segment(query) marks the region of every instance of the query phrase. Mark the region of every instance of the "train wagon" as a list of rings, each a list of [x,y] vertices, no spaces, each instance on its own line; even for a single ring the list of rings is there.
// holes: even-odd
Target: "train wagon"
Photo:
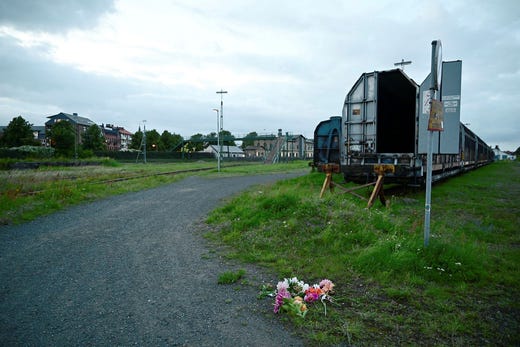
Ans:
[[[339,133],[339,157],[326,155],[334,152],[335,148],[327,148],[327,135],[325,129],[333,129],[332,120],[321,122],[315,130],[315,165],[321,163],[338,163],[346,180],[362,183],[372,182],[377,177],[376,166],[384,165],[391,168],[385,175],[385,181],[417,185],[424,184],[426,179],[427,127],[430,101],[429,96],[430,75],[419,85],[407,76],[401,68],[385,71],[378,71],[362,74],[347,94],[344,102]],[[433,133],[433,168],[432,177],[434,181],[474,168],[487,164],[493,160],[492,149],[480,138],[460,122],[460,109],[461,61],[443,62],[442,86],[441,90],[444,112],[444,131]]]
[[[339,116],[333,116],[328,120],[326,120],[319,123],[314,132],[314,148],[313,165],[320,171],[323,165],[332,163],[339,164],[340,152],[341,128],[342,118]]]

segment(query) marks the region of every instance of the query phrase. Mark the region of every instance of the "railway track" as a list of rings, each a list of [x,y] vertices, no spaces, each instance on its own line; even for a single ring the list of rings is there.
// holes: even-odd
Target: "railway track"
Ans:
[[[178,174],[198,172],[204,171],[208,171],[214,169],[214,167],[206,167],[208,168],[203,168],[191,169],[171,171],[165,172],[157,173],[142,175],[138,175],[126,177],[122,177],[94,182],[91,184],[106,184],[125,181],[131,180],[135,179],[146,178],[157,176],[178,175]]]
[[[170,176],[188,173],[192,173],[205,171],[209,171],[214,169],[213,165],[212,167],[206,167],[193,169],[189,169],[170,171],[146,174],[135,175],[119,177],[107,179],[92,181],[81,182],[86,185],[107,185],[115,183],[139,179],[144,179],[152,177],[161,176]],[[13,190],[9,190],[2,193],[11,196],[28,196],[41,194],[51,189],[41,189],[39,190],[21,191]],[[72,176],[67,177],[59,177],[54,181],[74,181],[82,179],[84,177]]]

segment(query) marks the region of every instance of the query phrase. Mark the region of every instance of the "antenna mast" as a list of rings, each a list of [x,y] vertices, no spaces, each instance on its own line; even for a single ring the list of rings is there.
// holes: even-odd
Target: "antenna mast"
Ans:
[[[404,67],[405,65],[409,65],[413,62],[411,61],[404,61],[404,59],[402,59],[401,62],[398,62],[394,63],[394,66],[400,66],[400,67],[404,72]]]

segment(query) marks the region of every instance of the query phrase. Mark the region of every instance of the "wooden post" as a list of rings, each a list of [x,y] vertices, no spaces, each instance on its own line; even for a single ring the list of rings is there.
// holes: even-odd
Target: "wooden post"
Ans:
[[[394,165],[386,164],[374,165],[374,172],[378,174],[378,177],[376,182],[369,183],[359,186],[347,189],[338,184],[335,184],[332,180],[332,172],[338,173],[340,171],[338,165],[334,164],[326,164],[322,166],[322,170],[327,174],[320,193],[320,198],[322,198],[327,188],[332,192],[335,185],[343,192],[352,194],[364,200],[368,200],[366,198],[354,192],[357,190],[374,185],[375,186],[368,201],[367,209],[373,206],[376,197],[379,197],[381,202],[385,206],[387,206],[383,190],[384,175],[388,172],[395,172],[395,168]]]
[[[326,173],[326,177],[321,190],[320,194],[320,198],[322,198],[325,191],[329,187],[332,192],[332,184],[331,186],[332,180],[332,174],[330,171]]]
[[[321,199],[326,189],[329,188],[332,193],[333,191],[334,183],[332,180],[332,173],[339,173],[339,165],[335,164],[324,164],[326,165],[322,165],[322,170],[326,173],[326,177],[321,190],[320,195]]]
[[[373,206],[375,198],[381,194],[382,194],[382,188],[383,184],[384,176],[383,174],[379,174],[373,191],[368,202],[367,208],[371,208]]]

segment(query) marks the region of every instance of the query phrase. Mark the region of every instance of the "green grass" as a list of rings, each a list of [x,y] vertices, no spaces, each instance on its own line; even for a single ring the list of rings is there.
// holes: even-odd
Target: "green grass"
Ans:
[[[218,280],[218,284],[232,284],[237,282],[241,279],[243,278],[246,273],[246,271],[242,269],[240,269],[235,272],[231,271],[229,271],[225,272],[219,275]]]
[[[147,189],[174,182],[189,175],[237,175],[284,171],[305,168],[307,164],[301,161],[287,164],[270,165],[258,164],[237,166],[233,163],[224,163],[220,173],[216,172],[216,162],[180,162],[164,164],[122,164],[112,161],[105,161],[105,165],[95,166],[71,167],[41,167],[35,170],[20,170],[0,171],[0,224],[16,224],[32,220],[40,216],[77,204],[103,198],[108,196]],[[201,169],[209,167],[209,171],[176,175],[162,175],[162,173],[183,170]],[[106,183],[107,181],[121,178],[133,178],[130,180]]]
[[[518,227],[520,223],[520,164],[516,162],[493,164],[434,186],[432,193],[432,218],[430,243],[426,249],[423,244],[424,192],[412,193],[405,197],[392,197],[389,209],[378,205],[368,211],[364,201],[349,195],[328,193],[320,200],[319,194],[325,175],[317,173],[248,191],[212,213],[207,221],[216,228],[207,237],[231,246],[230,257],[267,266],[277,272],[280,278],[296,276],[314,282],[327,277],[336,283],[336,304],[325,317],[311,310],[303,322],[293,321],[294,328],[316,344],[393,345],[403,344],[450,345],[518,345],[520,283],[518,273],[520,262]]]
[[[346,344],[351,345],[519,345],[519,278],[520,168],[518,162],[494,164],[434,186],[432,193],[432,222],[430,246],[423,248],[424,192],[392,198],[390,208],[384,208],[378,203],[370,210],[365,209],[366,203],[353,196],[327,192],[323,199],[318,198],[325,175],[317,173],[267,186],[258,187],[238,196],[211,214],[208,220],[216,228],[207,237],[231,246],[228,257],[261,264],[275,271],[280,277],[297,276],[313,283],[327,277],[336,283],[335,304],[328,306],[326,317],[320,309],[311,309],[305,319],[291,322],[295,330],[310,340],[309,344],[320,345]],[[238,175],[309,169],[306,162],[272,165],[253,165],[233,167],[224,163],[222,172],[216,173],[215,162],[156,164],[119,164],[111,162],[103,166],[91,167],[44,168],[36,170],[0,172],[0,221],[5,224],[24,222],[69,206],[117,194],[146,189],[173,182],[185,176],[160,175],[143,177],[151,174],[206,167],[214,167],[197,175]],[[122,177],[140,177],[135,179],[107,184],[107,180]]]

